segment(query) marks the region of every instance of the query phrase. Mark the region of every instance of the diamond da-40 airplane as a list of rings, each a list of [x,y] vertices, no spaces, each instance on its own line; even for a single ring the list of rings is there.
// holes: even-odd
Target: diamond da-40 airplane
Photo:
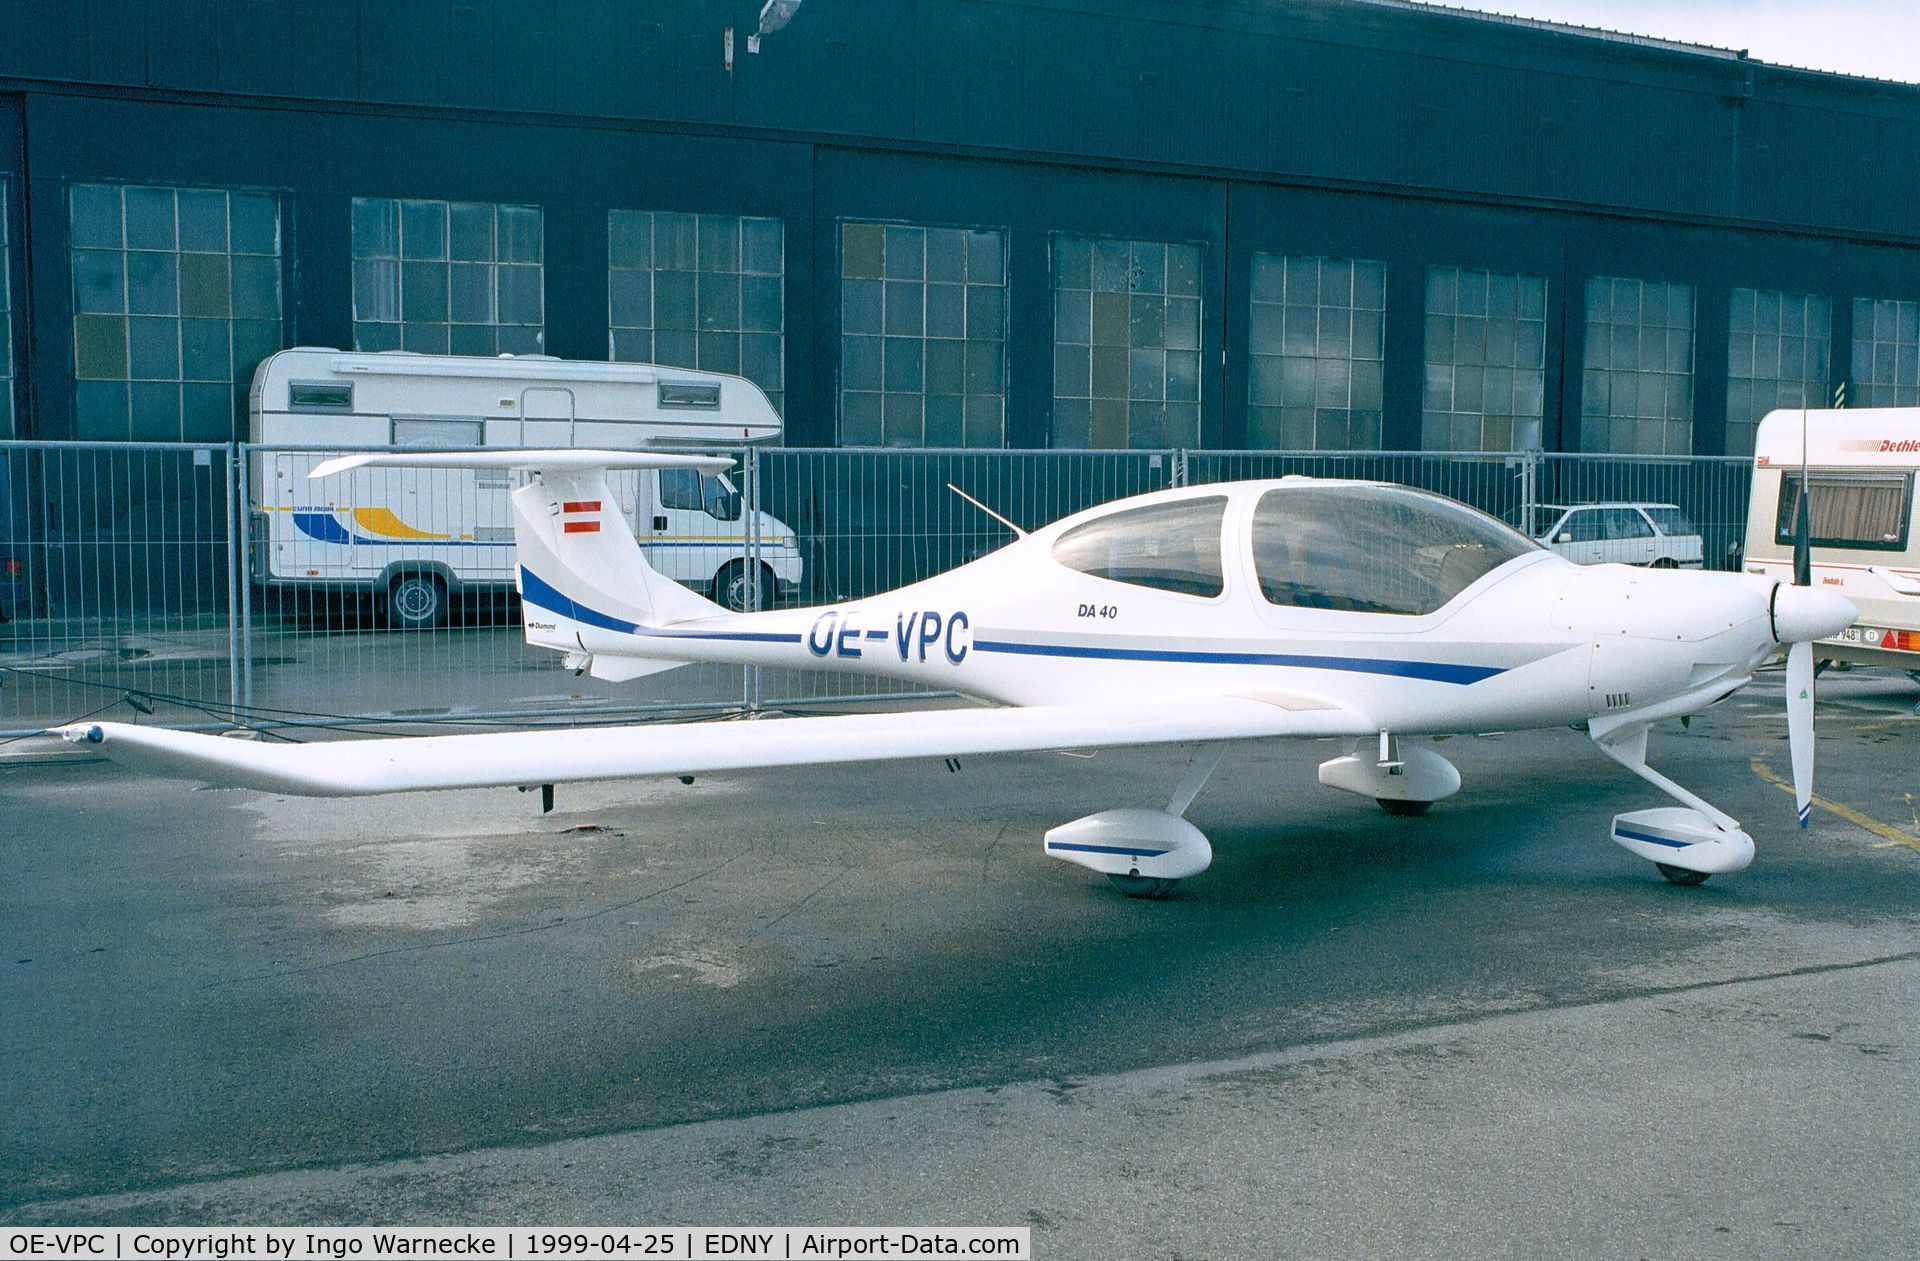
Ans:
[[[1183,817],[1229,743],[1290,737],[1344,737],[1348,752],[1319,766],[1319,781],[1411,815],[1459,790],[1460,775],[1422,736],[1581,725],[1602,752],[1681,803],[1614,817],[1611,838],[1683,885],[1747,866],[1755,846],[1736,820],[1647,765],[1649,724],[1696,712],[1739,689],[1781,646],[1789,646],[1788,711],[1796,794],[1803,827],[1810,802],[1813,753],[1811,641],[1843,630],[1856,616],[1848,601],[1808,586],[1735,574],[1575,566],[1480,511],[1438,495],[1393,484],[1293,477],[1172,489],[1105,503],[1036,530],[950,572],[873,597],[818,607],[730,614],[649,567],[605,479],[609,468],[725,469],[732,461],[684,453],[563,451],[353,454],[314,469],[316,479],[367,465],[516,468],[533,475],[512,497],[525,637],[603,679],[624,680],[698,661],[797,667],[878,675],[998,703],[999,707],[274,745],[108,722],[63,727],[65,737],[138,769],[275,792],[324,796],[503,786],[1014,752],[1155,746],[1187,751],[1186,768],[1164,809],[1107,809],[1047,831],[1044,852],[1105,874],[1129,896],[1161,896],[1211,863],[1210,841]]]

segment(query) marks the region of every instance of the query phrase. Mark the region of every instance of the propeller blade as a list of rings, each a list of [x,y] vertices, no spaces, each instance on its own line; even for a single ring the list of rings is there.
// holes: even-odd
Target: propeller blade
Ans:
[[[1799,827],[1808,827],[1810,812],[1815,754],[1813,710],[1814,700],[1814,662],[1811,642],[1801,641],[1792,644],[1787,655],[1785,686],[1791,763]]]

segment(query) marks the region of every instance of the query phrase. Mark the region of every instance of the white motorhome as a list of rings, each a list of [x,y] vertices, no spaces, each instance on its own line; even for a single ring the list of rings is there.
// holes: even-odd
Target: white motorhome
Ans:
[[[1896,666],[1920,672],[1920,534],[1915,521],[1915,477],[1920,468],[1920,408],[1773,411],[1758,428],[1744,565],[1748,573],[1791,581],[1794,530],[1801,490],[1802,436],[1805,432],[1812,583],[1845,596],[1859,609],[1859,621],[1837,637],[1815,644],[1818,655],[1835,660]]]
[[[258,365],[250,397],[250,521],[253,580],[269,587],[370,591],[383,600],[391,623],[410,629],[439,625],[462,590],[510,587],[515,581],[508,475],[470,470],[367,469],[324,486],[307,480],[312,466],[342,449],[583,447],[623,449],[670,446],[722,450],[779,439],[783,424],[762,390],[742,377],[651,365],[560,360],[549,356],[466,357],[302,347],[280,351]],[[744,516],[738,491],[728,477],[667,470],[620,475],[613,487],[652,566],[731,608],[768,607],[800,583],[803,565],[794,530],[766,513]]]

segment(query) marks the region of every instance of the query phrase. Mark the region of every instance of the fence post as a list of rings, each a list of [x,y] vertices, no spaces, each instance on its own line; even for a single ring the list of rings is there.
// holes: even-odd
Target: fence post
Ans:
[[[237,559],[239,605],[237,618],[239,629],[239,703],[251,712],[253,697],[253,665],[251,613],[253,594],[251,575],[251,497],[250,452],[248,444],[235,444],[236,457],[233,480],[237,506],[238,526],[233,535]]]
[[[746,602],[748,612],[761,611],[762,540],[760,504],[761,497],[759,448],[749,447],[744,450],[742,462],[742,514],[746,518],[745,549],[749,581]],[[761,668],[757,665],[747,665],[743,675],[744,705],[749,714],[759,713],[761,704]]]
[[[1537,537],[1536,520],[1536,509],[1538,502],[1538,474],[1541,455],[1540,451],[1528,449],[1522,453],[1521,481],[1522,507],[1522,528],[1529,538]]]
[[[1181,488],[1188,485],[1188,451],[1184,448],[1177,448],[1169,451],[1169,488]]]
[[[236,505],[238,490],[236,443],[224,444],[225,467],[223,476],[227,541],[226,572],[229,668],[228,672],[229,712],[235,724],[239,725],[241,655],[239,594],[239,564],[238,553],[245,550],[240,543]]]

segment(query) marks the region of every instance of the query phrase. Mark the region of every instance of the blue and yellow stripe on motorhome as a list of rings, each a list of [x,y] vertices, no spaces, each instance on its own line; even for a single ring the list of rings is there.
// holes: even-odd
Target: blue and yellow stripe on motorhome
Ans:
[[[423,531],[401,520],[391,509],[383,507],[343,509],[328,507],[290,508],[295,527],[308,538],[323,543],[354,546],[392,546],[398,544],[474,547],[513,547],[512,538],[482,539]],[[743,547],[744,534],[719,536],[688,536],[642,537],[636,540],[644,548],[667,547]],[[762,539],[762,555],[797,554],[797,540],[790,537]]]
[[[294,524],[300,532],[317,541],[332,544],[385,546],[401,543],[429,544],[437,546],[511,546],[512,539],[480,540],[424,531],[407,524],[387,507],[343,509],[327,508],[296,508],[292,510]],[[340,518],[341,512],[346,514],[357,529],[351,529]]]

